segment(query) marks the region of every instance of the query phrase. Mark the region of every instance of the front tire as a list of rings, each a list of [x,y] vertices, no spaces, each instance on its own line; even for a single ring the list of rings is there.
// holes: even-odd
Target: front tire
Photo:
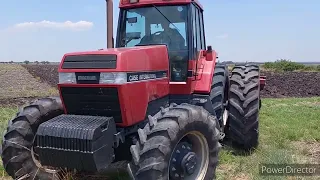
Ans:
[[[4,134],[3,138],[2,147],[2,158],[4,167],[7,173],[14,179],[35,180],[54,179],[58,179],[59,177],[58,171],[52,170],[42,167],[35,159],[35,155],[33,151],[33,144],[36,132],[40,124],[46,121],[63,113],[63,109],[61,101],[59,98],[44,98],[34,102],[34,103],[21,109],[19,113],[17,113],[16,117],[9,121],[7,129]]]
[[[212,116],[206,110],[201,107],[187,104],[178,105],[174,104],[167,108],[164,108],[154,116],[149,116],[149,122],[144,128],[138,130],[138,140],[135,145],[132,145],[130,149],[133,157],[133,166],[135,166],[137,171],[133,174],[137,180],[173,180],[177,179],[194,180],[211,180],[215,178],[215,173],[218,162],[218,154],[220,146],[219,141],[219,133],[216,122],[216,117]]]
[[[260,104],[259,106],[260,98],[260,73],[259,66],[253,65],[247,64],[249,65],[238,65],[234,67],[232,71],[232,75],[230,81],[230,86],[229,113],[229,117],[228,121],[229,125],[229,136],[233,143],[237,146],[244,150],[250,150],[258,146],[259,130],[259,114]]]

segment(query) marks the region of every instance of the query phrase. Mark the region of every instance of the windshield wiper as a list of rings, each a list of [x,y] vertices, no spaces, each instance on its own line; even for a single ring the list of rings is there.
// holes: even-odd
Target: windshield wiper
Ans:
[[[157,5],[156,7],[153,3],[153,7],[156,8],[157,11],[171,24],[168,25],[172,24],[177,31],[180,32],[178,28],[164,15],[157,7]]]

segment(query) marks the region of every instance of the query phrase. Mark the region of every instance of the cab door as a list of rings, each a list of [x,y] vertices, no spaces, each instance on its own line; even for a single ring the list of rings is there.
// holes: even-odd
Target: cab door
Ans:
[[[193,31],[192,36],[192,45],[191,54],[192,58],[195,62],[195,66],[194,70],[195,80],[200,80],[201,78],[202,71],[204,67],[204,63],[205,59],[204,55],[205,47],[206,47],[204,30],[203,15],[203,11],[196,3],[192,3],[191,6],[192,27]]]

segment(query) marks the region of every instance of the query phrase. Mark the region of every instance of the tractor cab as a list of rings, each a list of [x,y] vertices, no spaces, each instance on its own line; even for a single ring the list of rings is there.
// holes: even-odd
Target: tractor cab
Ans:
[[[128,1],[124,2],[120,2],[120,11],[117,36],[116,47],[125,47],[146,46],[163,44],[167,46],[169,56],[170,66],[170,82],[180,82],[187,81],[188,75],[188,66],[189,60],[197,59],[197,56],[200,49],[205,49],[202,9],[195,3],[186,3],[186,1],[167,1],[165,2],[161,0],[159,2],[155,1],[155,3],[142,6],[143,1],[139,1],[137,5]],[[121,3],[125,7],[121,7]]]

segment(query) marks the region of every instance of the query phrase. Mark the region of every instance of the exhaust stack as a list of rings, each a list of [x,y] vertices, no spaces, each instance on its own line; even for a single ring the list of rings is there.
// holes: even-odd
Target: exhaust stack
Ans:
[[[106,0],[106,9],[107,13],[106,11],[107,25],[107,48],[112,48],[114,47],[113,34],[113,0]]]

